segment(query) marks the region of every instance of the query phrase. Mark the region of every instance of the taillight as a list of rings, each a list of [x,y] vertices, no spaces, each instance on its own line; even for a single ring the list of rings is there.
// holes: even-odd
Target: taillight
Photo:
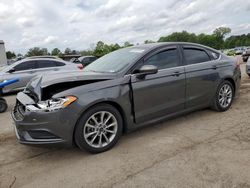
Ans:
[[[240,68],[241,61],[242,61],[241,57],[238,56],[236,59],[236,68]]]
[[[81,64],[77,64],[77,66],[81,71],[83,69],[83,65]]]

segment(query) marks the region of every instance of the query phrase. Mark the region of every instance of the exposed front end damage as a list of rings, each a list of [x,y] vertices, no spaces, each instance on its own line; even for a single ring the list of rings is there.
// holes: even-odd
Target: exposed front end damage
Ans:
[[[104,100],[112,100],[107,97],[111,97],[118,100],[117,102],[125,106],[124,109],[128,109],[130,114],[131,105],[125,101],[129,101],[129,77],[116,79],[109,76],[104,76],[101,78],[95,75],[95,78],[89,77],[76,80],[76,78],[53,79],[50,83],[47,77],[45,81],[42,76],[31,81],[23,92],[18,93],[15,107],[12,112],[12,117],[15,124],[16,135],[20,143],[27,144],[55,144],[72,145],[74,129],[75,125],[82,113],[95,103]]]
[[[91,84],[97,82],[106,81],[104,80],[85,80],[81,81],[75,81],[59,83],[47,86],[48,87],[42,88],[41,100],[47,100],[51,98],[52,98],[52,96],[56,94],[64,91],[70,89],[80,86]]]
[[[65,143],[72,145],[72,137],[74,126],[76,122],[79,117],[79,108],[77,102],[77,97],[73,95],[67,95],[60,97],[53,97],[57,94],[77,87],[86,86],[95,83],[104,81],[109,79],[105,79],[81,80],[73,80],[69,78],[64,81],[62,79],[58,80],[53,80],[51,85],[48,82],[48,78],[46,82],[43,81],[43,77],[37,77],[31,81],[23,92],[18,93],[15,106],[12,112],[12,117],[15,123],[16,135],[20,143],[29,144],[34,144]]]

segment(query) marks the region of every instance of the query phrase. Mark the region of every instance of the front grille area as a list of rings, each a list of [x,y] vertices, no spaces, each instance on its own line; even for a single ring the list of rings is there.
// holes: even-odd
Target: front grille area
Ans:
[[[25,106],[23,105],[18,101],[16,103],[16,107],[15,105],[13,113],[14,115],[16,120],[20,121],[23,120],[25,111]]]

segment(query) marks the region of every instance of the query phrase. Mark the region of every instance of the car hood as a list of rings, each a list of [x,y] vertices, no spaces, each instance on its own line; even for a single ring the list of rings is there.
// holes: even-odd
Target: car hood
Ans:
[[[43,75],[39,77],[36,77],[36,80],[41,80],[40,82],[40,86],[43,88],[48,86],[51,85],[64,82],[80,81],[87,80],[104,80],[113,79],[117,76],[114,74],[108,74],[93,72],[81,71],[77,71],[65,72],[66,71],[54,74]]]
[[[62,72],[54,74],[50,74],[38,76],[34,78],[30,81],[26,87],[26,92],[28,92],[36,95],[37,100],[41,100],[43,98],[42,95],[43,93],[43,96],[48,96],[45,98],[47,98],[51,97],[47,95],[52,95],[51,93],[55,94],[56,92],[58,93],[71,88],[79,86],[107,80],[115,79],[118,76],[115,74],[107,74],[94,72],[80,71],[72,71],[70,72]]]

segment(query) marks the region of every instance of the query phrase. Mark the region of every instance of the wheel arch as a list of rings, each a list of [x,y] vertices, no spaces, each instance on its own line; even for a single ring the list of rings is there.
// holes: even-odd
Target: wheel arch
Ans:
[[[76,126],[83,114],[90,109],[96,106],[103,104],[108,104],[112,106],[118,110],[121,115],[123,123],[123,128],[122,132],[125,133],[127,130],[127,122],[125,113],[120,104],[114,101],[108,100],[106,101],[99,101],[93,104],[92,104],[86,108],[83,112],[82,110],[81,114],[75,124],[74,127],[72,138],[72,144],[73,142],[76,146],[75,142],[74,135],[75,134]]]
[[[233,86],[234,91],[234,95],[235,95],[236,89],[236,84],[233,78],[229,77],[224,78],[224,81],[229,81]]]

